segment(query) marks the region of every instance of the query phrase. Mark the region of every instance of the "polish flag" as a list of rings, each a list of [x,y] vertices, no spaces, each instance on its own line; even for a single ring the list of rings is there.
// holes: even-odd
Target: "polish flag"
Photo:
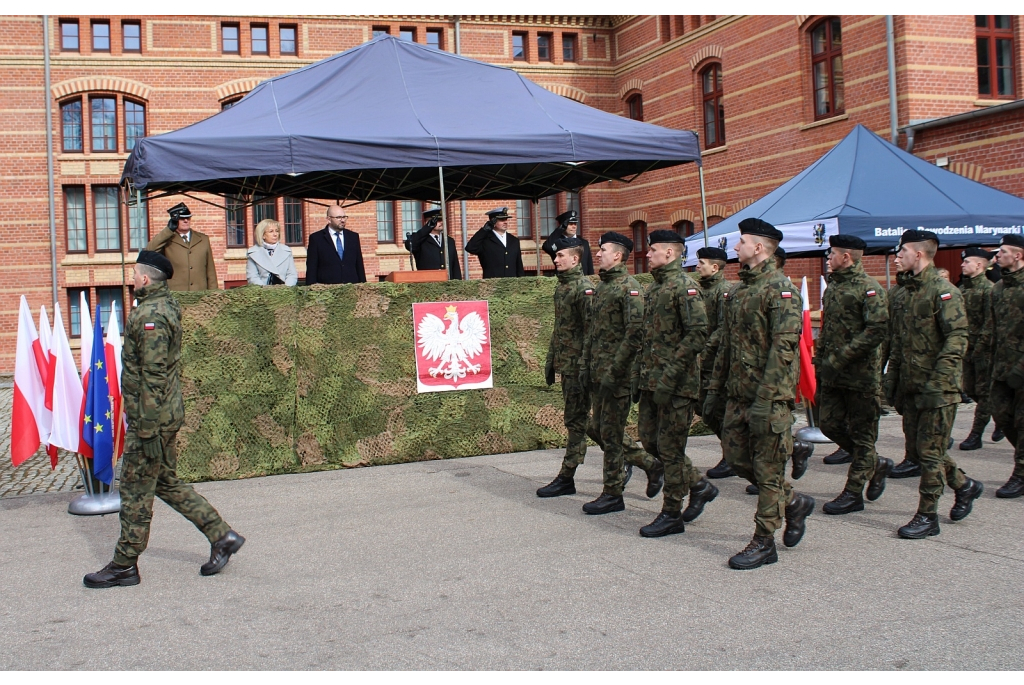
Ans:
[[[42,442],[47,445],[46,451],[50,458],[52,468],[55,468],[57,461],[57,448],[49,444],[49,436],[52,426],[52,417],[53,379],[55,359],[51,356],[52,334],[48,318],[46,313],[45,306],[41,306],[40,312],[39,341],[44,354],[45,369],[40,371],[44,386],[44,406],[42,415],[45,432],[40,435]]]
[[[52,447],[59,447],[72,452],[78,452],[81,440],[79,417],[84,397],[84,393],[77,365],[66,334],[59,304],[55,303],[55,317],[50,356],[52,372],[49,394],[52,399],[53,419],[49,442]]]
[[[824,309],[823,308],[824,294],[826,290],[827,286],[827,281],[823,274],[820,278],[820,292],[819,311]]]
[[[11,431],[11,453],[13,466],[17,467],[35,453],[42,442],[44,433],[48,437],[50,428],[41,424],[44,409],[45,391],[41,370],[45,358],[26,298],[22,295],[20,303],[18,334],[16,349],[15,370]]]
[[[92,349],[93,335],[93,326],[88,302],[84,290],[80,295],[80,339],[81,343],[80,356],[80,368],[83,390],[83,397],[79,414],[79,430],[80,434],[79,453],[88,459],[93,456],[92,446],[83,438],[85,410],[85,390],[88,386]]]
[[[799,343],[800,347],[800,372],[798,384],[798,394],[813,405],[816,389],[815,371],[813,364],[813,340],[808,291],[807,278],[803,276],[801,288],[801,294],[803,301],[803,326]]]
[[[114,374],[108,377],[109,393],[112,399],[112,407],[113,415],[121,420],[114,421],[114,445],[112,467],[123,453],[126,424],[123,412],[123,403],[120,385],[120,381],[122,370],[122,343],[117,312],[117,303],[112,304],[104,341],[104,350],[107,368],[116,370]]]

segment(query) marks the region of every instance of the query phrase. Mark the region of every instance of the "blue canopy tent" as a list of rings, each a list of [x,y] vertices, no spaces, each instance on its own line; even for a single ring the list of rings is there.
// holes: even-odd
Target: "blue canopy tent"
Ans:
[[[859,124],[840,143],[787,183],[708,230],[708,244],[727,248],[730,258],[737,256],[732,249],[739,235],[738,223],[749,217],[761,218],[784,231],[783,246],[789,255],[822,252],[828,245],[828,236],[838,233],[857,235],[867,242],[869,252],[881,253],[897,245],[904,230],[920,227],[937,233],[944,246],[997,245],[1004,233],[1021,233],[1024,225],[1024,200],[939,168],[887,142]],[[688,266],[696,263],[696,250],[706,243],[703,232],[687,239]]]

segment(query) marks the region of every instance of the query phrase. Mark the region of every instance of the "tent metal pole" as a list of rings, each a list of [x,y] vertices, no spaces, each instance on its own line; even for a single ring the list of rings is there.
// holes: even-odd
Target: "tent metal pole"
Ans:
[[[890,268],[889,255],[887,252],[885,259],[885,269],[886,277],[887,291],[892,285],[891,281]]]
[[[703,164],[697,168],[699,168],[700,193],[701,197],[702,215],[703,228],[704,246],[708,248],[709,244],[707,218],[707,213]]]
[[[451,276],[451,271],[449,257],[448,234],[447,211],[447,205],[445,195],[444,184],[443,167],[438,166],[439,179],[441,218],[443,226],[443,244],[444,266],[446,273],[446,280],[450,280]]]
[[[541,277],[540,225],[539,220],[539,201],[533,201],[531,208],[531,231],[535,241],[536,263],[536,276]]]
[[[461,240],[464,247],[468,242],[467,209],[466,200],[460,200]],[[455,46],[455,54],[461,55],[460,15],[455,15],[454,24]],[[470,271],[469,254],[463,250],[463,280],[470,280]]]

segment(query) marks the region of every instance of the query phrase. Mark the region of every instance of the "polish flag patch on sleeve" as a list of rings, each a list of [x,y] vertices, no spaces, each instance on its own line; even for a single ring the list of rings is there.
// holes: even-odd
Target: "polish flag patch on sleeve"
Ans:
[[[640,291],[638,290],[630,290],[629,292],[630,296],[638,296],[640,295]]]
[[[945,301],[946,300],[950,300],[952,297],[951,293],[947,293],[940,294],[940,299]]]
[[[792,297],[792,292],[790,291],[782,291],[780,296],[784,299],[791,299]]]
[[[876,291],[874,290],[868,290],[866,293],[867,297],[875,297],[876,295]]]
[[[144,323],[144,329],[147,330],[155,330],[155,323]]]
[[[697,295],[698,290],[694,289],[689,289],[688,288],[687,293],[689,296],[693,296]]]
[[[594,294],[594,290],[592,289],[586,289],[585,292],[586,295],[592,295]]]

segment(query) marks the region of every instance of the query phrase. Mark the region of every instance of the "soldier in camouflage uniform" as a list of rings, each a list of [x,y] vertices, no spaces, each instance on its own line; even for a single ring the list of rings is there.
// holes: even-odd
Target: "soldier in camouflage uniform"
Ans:
[[[708,335],[705,347],[700,357],[700,377],[701,389],[695,409],[697,413],[701,414],[712,374],[716,355],[720,344],[720,324],[725,296],[732,284],[723,277],[728,257],[725,250],[713,247],[702,247],[697,252],[698,261],[697,268],[703,301],[708,320]],[[707,472],[708,478],[727,478],[735,475],[723,456],[719,463]],[[702,417],[703,423],[721,439],[721,417]]]
[[[586,514],[603,514],[623,510],[624,467],[623,440],[632,397],[636,393],[631,382],[634,361],[641,348],[644,305],[643,292],[639,283],[628,273],[625,262],[633,248],[632,239],[615,232],[602,234],[598,254],[600,282],[591,297],[588,335],[585,339],[581,380],[591,384],[594,412],[587,432],[604,450],[604,485],[602,496],[582,506]],[[664,479],[664,469],[660,461],[640,449],[639,454],[631,455],[648,475],[647,497],[654,497],[661,489]]]
[[[889,316],[888,335],[882,347],[882,367],[881,371],[883,376],[890,358],[891,344],[894,333],[894,322],[898,319],[902,319],[902,308],[907,292],[905,285],[909,272],[903,270],[898,252],[894,257],[893,264],[895,271],[895,284],[888,290],[888,300]],[[905,456],[912,450],[905,446],[904,457],[902,461],[891,469],[889,475],[890,479],[916,478],[920,477],[920,466]],[[883,382],[882,394],[887,404],[894,407],[886,393]],[[897,398],[902,398],[903,391],[901,387],[897,386],[894,391]]]
[[[700,475],[685,452],[687,440],[700,387],[700,379],[697,370],[698,355],[703,351],[707,334],[707,317],[698,285],[681,267],[682,238],[676,231],[656,230],[649,235],[648,259],[654,281],[645,294],[642,349],[634,369],[635,383],[639,393],[639,435],[645,449],[664,464],[665,476],[662,511],[653,522],[639,529],[642,537],[657,537],[684,532],[686,523],[693,521],[701,514],[705,505],[718,495],[718,489]],[[688,489],[690,497],[686,510],[682,511],[682,502]]]
[[[128,426],[120,481],[121,508],[120,513],[121,532],[112,562],[98,572],[85,575],[84,584],[91,588],[137,585],[140,581],[137,559],[147,547],[155,495],[190,521],[211,541],[211,558],[200,570],[202,575],[217,574],[244,542],[244,538],[232,531],[208,501],[179,479],[176,472],[176,434],[183,422],[184,410],[179,380],[180,350],[182,333],[180,307],[169,291],[166,280],[174,274],[170,261],[159,253],[143,250],[138,255],[134,273],[135,294],[138,304],[126,321],[123,353],[122,390]]]
[[[794,547],[804,535],[806,517],[813,511],[814,499],[794,492],[785,478],[785,466],[792,449],[792,410],[795,404],[796,377],[793,371],[802,323],[801,298],[788,279],[777,270],[772,256],[783,233],[760,219],[748,218],[739,223],[741,235],[735,249],[741,265],[741,284],[731,292],[721,325],[722,339],[703,411],[705,416],[716,414],[725,405],[722,441],[727,460],[737,474],[758,486],[758,503],[755,518],[755,533],[750,544],[728,561],[733,569],[750,569],[778,561],[774,533],[785,515],[784,545]]]
[[[900,244],[900,268],[907,272],[904,298],[896,310],[885,387],[888,400],[902,415],[908,458],[921,466],[918,510],[910,522],[897,531],[901,538],[917,539],[940,534],[936,508],[945,483],[955,490],[955,502],[950,512],[953,522],[965,518],[984,489],[981,483],[967,477],[947,453],[947,446],[960,397],[963,354],[967,348],[968,324],[961,293],[937,273],[933,261],[940,240],[933,232],[913,229],[902,233]]]
[[[838,497],[822,506],[825,513],[836,515],[864,510],[864,486],[870,480],[867,490],[868,501],[878,500],[884,490],[888,471],[894,465],[890,459],[878,459],[875,449],[880,411],[878,395],[880,346],[887,335],[889,317],[886,294],[879,284],[865,273],[861,260],[867,244],[856,236],[836,234],[830,237],[828,288],[824,292],[821,329],[815,347],[815,364],[818,393],[816,400],[820,415],[820,430],[853,457],[844,490]]]
[[[991,371],[990,345],[987,338],[992,332],[987,320],[991,311],[992,282],[986,277],[986,271],[994,254],[976,246],[962,251],[962,277],[960,286],[968,319],[968,345],[963,364],[963,379],[964,391],[976,404],[973,423],[969,435],[959,446],[959,450],[975,450],[982,448],[982,434],[991,417],[989,394]]]
[[[991,333],[988,339],[989,357],[992,361],[992,379],[990,391],[990,400],[996,424],[1014,447],[1014,468],[1009,481],[996,491],[997,498],[1014,498],[1024,496],[1024,236],[1010,234],[1003,237],[996,259],[1002,274],[1001,280],[994,286],[992,292],[988,327]]]

